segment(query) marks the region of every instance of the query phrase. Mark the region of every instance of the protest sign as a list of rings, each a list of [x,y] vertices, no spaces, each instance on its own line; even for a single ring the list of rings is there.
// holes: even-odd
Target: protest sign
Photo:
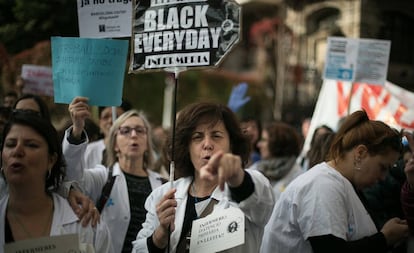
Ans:
[[[76,38],[52,37],[52,63],[54,90],[54,98],[56,103],[70,103],[75,96],[82,96],[89,97],[89,104],[100,106],[119,106],[122,101],[122,94],[128,45],[128,41],[124,40]]]
[[[77,234],[68,234],[70,235],[53,236],[19,241],[12,243],[8,243],[4,245],[4,253],[16,253],[33,252],[54,253],[71,252],[75,253],[80,252],[80,248],[78,236]]]
[[[106,38],[129,37],[131,36],[132,4],[132,0],[77,0],[78,19],[79,31],[79,37],[100,38]]]
[[[390,49],[391,42],[386,40],[366,39],[357,39],[338,37],[328,37],[327,49],[324,73],[324,78],[344,81],[366,83],[382,85],[385,83],[387,73]]]
[[[241,245],[245,243],[245,217],[243,212],[238,208],[230,207],[226,209],[215,210],[209,215],[203,218],[197,219],[193,221],[191,233],[190,247],[189,252],[192,253],[201,253],[220,252]]]
[[[387,81],[384,86],[375,85],[364,83],[354,83],[331,80],[324,80],[312,118],[309,129],[309,133],[306,138],[304,148],[305,151],[309,149],[311,138],[316,127],[323,125],[327,125],[333,129],[337,130],[339,120],[354,111],[364,109],[367,113],[370,119],[375,120],[380,120],[394,128],[401,129],[414,130],[414,93],[405,90],[398,86]]]
[[[136,72],[148,70],[157,70],[177,67],[182,68],[216,66],[239,40],[240,30],[240,6],[235,2],[227,0],[218,1],[196,0],[152,0],[148,1],[138,1],[134,8],[133,33],[131,37],[132,45],[130,72]]]
[[[21,76],[24,80],[23,93],[28,94],[28,93],[32,94],[49,96],[53,96],[52,68],[45,66],[38,66],[34,65],[24,64],[22,67]]]

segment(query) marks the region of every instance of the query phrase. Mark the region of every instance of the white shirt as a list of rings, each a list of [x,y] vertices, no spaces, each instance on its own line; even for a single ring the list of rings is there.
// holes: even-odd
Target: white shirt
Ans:
[[[254,185],[254,192],[246,199],[238,203],[229,198],[230,194],[228,187],[223,192],[217,187],[214,191],[211,197],[219,201],[214,208],[217,209],[223,209],[229,205],[240,208],[243,212],[245,216],[245,244],[222,252],[243,253],[251,253],[258,252],[263,234],[264,227],[268,220],[274,205],[274,198],[272,189],[268,180],[259,171],[247,171],[252,177]],[[133,249],[132,253],[148,253],[147,242],[147,238],[151,236],[155,230],[159,225],[159,221],[156,212],[156,206],[164,195],[170,188],[170,184],[166,184],[154,190],[150,196],[146,199],[145,207],[147,210],[147,216],[142,228],[138,234],[136,239],[133,243]],[[174,253],[178,244],[183,224],[185,214],[186,204],[188,196],[188,189],[193,179],[191,176],[174,181],[174,186],[177,190],[175,194],[178,203],[175,216],[175,229],[172,233],[170,239],[170,252]]]
[[[124,241],[131,217],[130,210],[128,189],[125,177],[117,162],[113,167],[113,174],[116,178],[108,201],[101,214],[101,219],[107,223],[112,235],[112,241],[113,247],[116,253],[121,253]],[[64,155],[67,163],[67,179],[78,181],[84,192],[88,196],[96,203],[101,195],[103,187],[107,181],[108,177],[108,169],[99,164],[90,169],[84,169],[84,162],[82,158],[88,142],[84,142],[78,145],[71,144],[66,140],[70,132],[69,128],[65,133],[62,146]],[[148,176],[152,190],[162,185],[161,176],[157,173],[147,169]]]
[[[105,222],[100,222],[96,228],[92,228],[89,224],[86,228],[81,225],[80,221],[69,205],[67,200],[54,193],[53,194],[54,207],[53,218],[49,236],[74,234],[75,233],[79,235],[79,242],[86,247],[91,246],[98,253],[113,253],[114,251],[111,244],[112,240],[107,226]],[[2,232],[0,238],[0,253],[3,253],[5,241],[5,235],[4,231],[6,210],[9,198],[7,193],[0,201],[0,228]]]
[[[276,204],[268,224],[265,229],[261,250],[262,253],[311,253],[312,249],[308,238],[311,237],[331,234],[336,237],[341,238],[347,241],[353,241],[378,233],[374,223],[356,193],[350,182],[337,171],[326,164],[328,163],[321,163],[299,176],[293,181],[289,185],[281,195],[280,198]]]

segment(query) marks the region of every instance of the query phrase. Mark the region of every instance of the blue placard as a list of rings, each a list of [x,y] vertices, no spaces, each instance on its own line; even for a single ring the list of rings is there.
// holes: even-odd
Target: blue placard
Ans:
[[[102,39],[79,38],[71,37],[51,37],[52,55],[52,66],[55,103],[69,103],[77,96],[89,97],[89,105],[106,106],[118,106],[121,104],[127,54],[128,50],[128,41],[124,40]]]

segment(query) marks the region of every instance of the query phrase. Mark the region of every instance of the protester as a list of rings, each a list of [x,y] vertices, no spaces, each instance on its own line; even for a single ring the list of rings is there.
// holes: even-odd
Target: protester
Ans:
[[[11,108],[9,107],[0,106],[0,143],[2,140],[3,139],[1,134],[2,134],[4,127],[10,116],[12,111],[11,112]]]
[[[59,186],[58,192],[62,197],[67,198],[72,208],[78,216],[78,217],[84,221],[82,223],[85,227],[90,222],[94,226],[98,223],[99,219],[99,214],[95,208],[94,204],[88,197],[83,194],[75,181],[65,181]],[[23,114],[39,116],[45,119],[50,122],[50,115],[48,107],[41,97],[31,94],[25,94],[16,101],[13,106],[13,110],[9,116],[16,114]],[[7,186],[5,182],[0,178],[0,199],[7,191]]]
[[[326,161],[326,158],[328,154],[330,147],[331,144],[335,135],[335,132],[327,131],[329,132],[322,133],[317,136],[313,141],[307,153],[308,165],[309,169],[316,165],[322,162]]]
[[[113,123],[112,107],[99,107],[99,126],[101,133],[103,137],[98,140],[92,142],[90,139],[91,136],[88,137],[90,141],[86,149],[84,156],[85,168],[91,168],[95,167],[95,165],[99,164],[106,165],[106,146],[109,141],[109,131]],[[131,106],[129,102],[124,99],[122,103],[119,107],[116,107],[116,117],[118,117],[123,113],[131,109]]]
[[[223,211],[228,205],[241,209],[245,216],[245,243],[223,252],[257,252],[260,246],[264,226],[267,222],[274,203],[273,193],[269,182],[260,172],[251,170],[247,171],[243,169],[248,160],[249,152],[249,144],[242,132],[235,115],[227,106],[211,103],[196,103],[185,107],[179,112],[176,124],[174,150],[170,149],[170,157],[174,157],[176,177],[172,189],[170,184],[165,184],[159,188],[155,189],[147,199],[145,206],[148,212],[145,222],[136,239],[133,243],[134,247],[132,252],[185,252],[190,243],[192,222],[199,217],[209,215],[213,208]],[[176,156],[171,156],[173,151]],[[172,147],[171,143],[167,146]]]
[[[300,166],[295,162],[301,150],[301,137],[295,128],[283,122],[272,122],[263,129],[258,145],[262,159],[249,168],[256,169],[263,173],[269,180],[273,188],[276,202],[280,195],[291,181],[303,172]]]
[[[250,151],[249,160],[247,166],[249,166],[259,161],[260,161],[261,157],[260,152],[258,147],[258,143],[260,139],[260,135],[262,131],[262,126],[260,120],[257,119],[253,117],[247,116],[246,116],[241,119],[240,125],[243,133],[248,139],[250,144]]]
[[[13,109],[18,110],[28,110],[32,111],[37,112],[41,115],[40,116],[50,121],[51,119],[48,107],[47,105],[42,98],[36,95],[32,94],[25,94],[18,98],[14,104],[13,105]]]
[[[408,227],[405,221],[398,218],[392,218],[386,223],[379,232],[356,192],[384,179],[388,171],[398,159],[402,150],[400,133],[379,121],[369,120],[365,111],[356,111],[347,117],[338,131],[332,143],[328,161],[317,165],[292,181],[283,193],[274,208],[263,238],[261,252],[274,252],[278,253],[301,252],[368,252],[385,253],[391,247],[407,237]]]
[[[14,91],[10,91],[6,93],[5,94],[3,97],[3,106],[6,107],[11,108],[14,104],[15,102],[18,98],[18,94]]]
[[[402,208],[404,212],[409,227],[411,232],[411,246],[414,250],[414,160],[412,155],[405,165],[406,182],[404,184],[401,191],[401,196]],[[408,140],[409,145],[411,150],[414,150],[414,139],[412,133],[406,133],[405,135]]]
[[[311,118],[305,118],[302,120],[301,127],[301,133],[303,140],[305,140],[309,131],[310,126],[311,122]]]
[[[85,168],[82,159],[88,141],[84,130],[85,118],[90,116],[87,97],[75,97],[69,106],[73,126],[66,131],[63,148],[68,167],[67,176],[72,180],[78,181],[87,194],[97,203],[98,209],[102,209],[101,217],[109,226],[111,232],[115,252],[131,252],[132,248],[131,244],[145,219],[146,211],[144,207],[145,200],[152,190],[161,185],[163,181],[160,175],[151,170],[154,156],[151,139],[151,127],[144,115],[135,110],[130,110],[122,114],[113,124],[108,134],[108,167],[98,164],[91,168]],[[112,181],[112,185],[107,184]]]
[[[321,125],[317,127],[312,134],[311,142],[310,143],[310,147],[315,147],[315,142],[319,137],[321,135],[327,133],[334,133],[334,132],[329,126],[325,125]],[[309,150],[307,150],[306,153],[302,154],[298,159],[299,163],[304,171],[305,171],[311,168],[309,165],[309,153],[308,155]]]
[[[66,201],[56,193],[65,176],[65,167],[61,147],[56,130],[49,121],[34,114],[24,113],[15,113],[5,126],[4,133],[4,141],[1,146],[2,162],[2,175],[7,182],[8,191],[0,201],[0,228],[4,229],[0,239],[2,249],[4,244],[23,240],[51,236],[78,233],[81,245],[94,248],[95,252],[113,252],[108,228],[104,222],[98,223],[95,229],[90,225],[83,227],[79,224],[79,219]]]
[[[169,129],[166,129],[161,126],[156,126],[153,130],[152,140],[154,145],[154,149],[156,158],[154,164],[153,169],[158,173],[164,177],[167,178],[169,177],[169,168],[170,162],[168,158],[167,149],[166,144],[167,146],[167,141],[169,133]]]

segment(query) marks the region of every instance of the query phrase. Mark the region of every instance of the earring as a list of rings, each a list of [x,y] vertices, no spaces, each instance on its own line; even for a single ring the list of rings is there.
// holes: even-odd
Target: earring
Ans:
[[[361,169],[359,165],[360,165],[361,160],[359,157],[355,159],[354,164],[355,170],[356,170],[360,171]]]
[[[47,180],[50,178],[51,174],[51,169],[49,169],[48,172],[47,176]]]

